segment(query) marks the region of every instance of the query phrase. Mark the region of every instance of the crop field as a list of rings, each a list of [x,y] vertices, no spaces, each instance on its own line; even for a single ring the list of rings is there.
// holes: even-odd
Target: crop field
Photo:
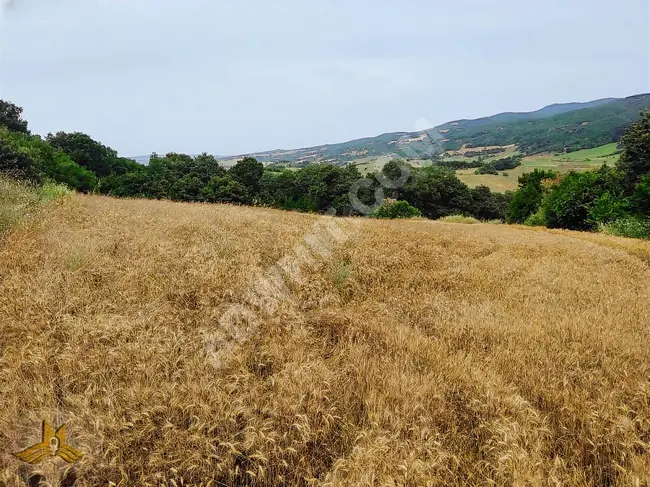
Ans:
[[[475,187],[479,185],[489,186],[494,191],[500,192],[517,189],[518,184],[518,177],[523,174],[538,169],[554,170],[563,173],[573,170],[580,171],[596,169],[604,164],[613,166],[618,160],[617,144],[613,143],[592,149],[583,150],[565,154],[554,154],[537,155],[525,157],[521,166],[515,169],[506,171],[507,177],[502,174],[496,175],[474,175],[475,169],[457,170],[458,177],[470,187]]]
[[[649,243],[606,236],[482,224],[329,218],[267,209],[72,195],[49,205],[6,234],[0,248],[0,486],[33,486],[35,477],[49,485],[178,486],[507,486],[641,486],[650,484],[650,302]],[[10,455],[40,441],[42,420],[67,427],[68,442],[85,456],[71,466],[56,458],[31,467]]]

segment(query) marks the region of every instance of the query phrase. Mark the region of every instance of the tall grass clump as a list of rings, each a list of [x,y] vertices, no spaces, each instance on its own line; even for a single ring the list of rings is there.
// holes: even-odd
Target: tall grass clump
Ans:
[[[609,235],[647,240],[650,239],[650,220],[647,220],[631,216],[618,219],[608,223],[600,224],[599,229],[600,233],[603,233]]]
[[[9,231],[22,220],[27,217],[35,211],[42,205],[72,193],[66,186],[59,184],[48,182],[41,187],[24,181],[18,181],[4,176],[0,176],[0,235]]]
[[[478,219],[462,215],[449,215],[451,216],[446,216],[439,219],[439,221],[447,223],[473,224],[481,223]]]
[[[23,182],[19,182],[5,177],[0,177],[0,234],[5,233],[9,230],[25,215],[38,205],[40,199],[38,191],[35,187]]]
[[[45,203],[68,196],[73,193],[68,187],[64,185],[51,182],[47,182],[40,189],[40,198],[41,202]]]

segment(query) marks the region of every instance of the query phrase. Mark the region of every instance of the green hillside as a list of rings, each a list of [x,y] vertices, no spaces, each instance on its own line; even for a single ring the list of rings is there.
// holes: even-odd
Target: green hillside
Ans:
[[[328,163],[338,165],[363,162],[373,165],[375,160],[396,157],[414,160],[426,160],[435,155],[464,148],[474,148],[517,145],[519,152],[526,154],[553,153],[593,148],[619,141],[626,127],[638,119],[641,111],[650,107],[650,93],[621,99],[609,98],[586,103],[555,104],[530,113],[504,113],[481,119],[450,122],[422,132],[397,132],[340,143],[293,150],[277,150],[249,155],[266,164],[280,164],[300,167],[314,163]],[[220,159],[227,165],[233,164],[244,156]]]
[[[591,108],[579,110],[545,118],[511,122],[501,124],[492,122],[473,127],[455,126],[445,126],[442,131],[449,130],[446,134],[445,148],[451,150],[463,147],[499,146],[517,144],[522,152],[529,154],[548,152],[560,152],[587,149],[619,141],[626,127],[638,119],[641,111],[650,107],[650,95],[645,94],[618,100]]]

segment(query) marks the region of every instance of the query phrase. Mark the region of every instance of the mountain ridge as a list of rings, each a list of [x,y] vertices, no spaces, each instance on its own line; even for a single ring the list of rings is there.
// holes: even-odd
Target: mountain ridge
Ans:
[[[515,144],[522,146],[525,152],[532,153],[571,150],[575,147],[582,149],[617,141],[625,127],[637,119],[641,109],[650,107],[650,94],[645,93],[621,98],[603,98],[586,102],[555,103],[531,112],[505,112],[475,119],[459,119],[421,131],[387,132],[374,137],[364,137],[343,142],[292,149],[279,149],[228,156],[214,156],[219,160],[231,165],[243,157],[253,157],[266,164],[286,164],[302,166],[314,163],[326,163],[344,165],[365,158],[392,156],[413,159],[428,159],[447,150],[457,150],[463,147],[495,146]],[[147,164],[150,156],[140,156],[132,158],[140,163]],[[585,120],[574,121],[576,114],[582,115]]]

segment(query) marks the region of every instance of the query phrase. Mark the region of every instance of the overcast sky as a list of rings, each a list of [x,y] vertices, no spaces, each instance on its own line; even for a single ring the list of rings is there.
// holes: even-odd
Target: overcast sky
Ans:
[[[127,156],[169,152],[231,154],[332,143],[386,132],[422,129],[422,119],[434,125],[461,118],[474,118],[504,111],[530,111],[555,102],[583,101],[612,96],[620,97],[650,91],[649,13],[647,0],[400,0],[2,0],[5,4],[0,22],[0,97],[23,106],[32,131],[43,134],[60,130],[85,132]]]

